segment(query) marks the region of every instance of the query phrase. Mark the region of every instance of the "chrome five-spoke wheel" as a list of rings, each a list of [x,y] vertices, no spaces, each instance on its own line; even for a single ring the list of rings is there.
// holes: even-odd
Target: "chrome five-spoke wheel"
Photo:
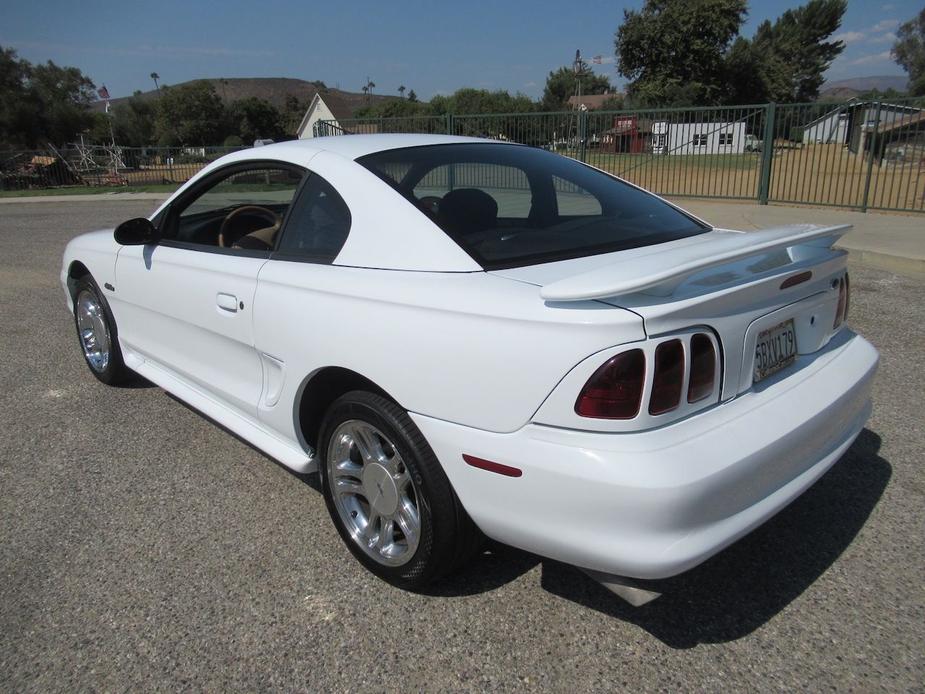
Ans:
[[[330,439],[326,459],[328,478],[330,482],[333,503],[343,524],[358,547],[373,560],[385,566],[399,566],[408,562],[415,554],[421,535],[421,522],[418,497],[410,472],[396,446],[379,429],[364,421],[352,419],[343,422],[335,429]]]
[[[84,289],[77,295],[75,310],[79,338],[87,363],[98,373],[104,372],[109,365],[111,352],[111,340],[103,308],[96,297],[91,291]]]

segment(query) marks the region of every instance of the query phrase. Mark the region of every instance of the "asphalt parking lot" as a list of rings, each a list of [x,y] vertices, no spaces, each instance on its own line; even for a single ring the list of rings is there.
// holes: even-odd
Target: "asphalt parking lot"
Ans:
[[[58,279],[61,251],[75,234],[151,211],[152,202],[0,204],[0,404],[0,691],[236,689],[386,690],[505,689],[542,690],[921,690],[925,681],[925,334],[925,283],[852,263],[852,324],[882,351],[873,418],[851,450],[822,480],[773,520],[699,568],[665,583],[666,595],[642,609],[630,607],[572,568],[504,547],[493,547],[461,574],[424,595],[406,594],[377,580],[352,559],[332,527],[314,480],[297,477],[155,387],[107,388],[92,378],[82,361]]]

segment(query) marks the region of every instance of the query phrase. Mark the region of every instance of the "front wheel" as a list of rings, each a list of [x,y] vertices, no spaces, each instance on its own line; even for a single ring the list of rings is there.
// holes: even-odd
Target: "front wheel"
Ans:
[[[115,323],[108,305],[95,283],[88,274],[76,281],[74,304],[74,317],[79,343],[87,366],[96,378],[109,386],[125,381],[131,374],[124,364],[118,342]]]
[[[451,571],[473,555],[479,546],[480,534],[466,513],[429,445],[406,413],[392,401],[374,393],[355,391],[341,396],[332,404],[323,421],[319,438],[320,471],[325,500],[332,519],[346,545],[358,560],[373,573],[392,584],[407,589],[418,589]]]

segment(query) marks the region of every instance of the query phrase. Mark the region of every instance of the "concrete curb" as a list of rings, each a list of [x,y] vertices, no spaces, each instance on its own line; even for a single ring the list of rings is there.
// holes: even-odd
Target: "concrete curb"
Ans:
[[[30,204],[48,202],[127,202],[148,200],[161,202],[167,199],[170,194],[156,193],[111,192],[107,193],[73,195],[58,195],[11,197],[0,197],[0,204],[16,204],[21,203]]]
[[[839,242],[838,246],[850,252],[851,261],[899,274],[925,278],[925,215],[888,215],[824,208],[773,206],[762,206],[752,203],[738,203],[727,201],[708,201],[696,199],[676,199],[677,204],[719,227],[748,230],[798,222],[826,224],[845,222],[852,223],[856,228]],[[95,202],[100,203],[148,201],[161,204],[170,194],[155,193],[111,192],[107,193],[76,195],[59,195],[0,198],[0,205],[72,202]]]

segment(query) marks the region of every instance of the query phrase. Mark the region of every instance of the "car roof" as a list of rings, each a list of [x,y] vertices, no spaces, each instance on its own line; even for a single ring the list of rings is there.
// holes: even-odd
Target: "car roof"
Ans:
[[[510,145],[514,143],[459,136],[422,134],[360,134],[319,137],[278,143],[256,148],[245,150],[239,154],[240,159],[261,158],[270,158],[286,160],[303,165],[318,152],[327,151],[354,160],[369,154],[394,149],[430,145],[472,143],[495,143],[499,145]]]

